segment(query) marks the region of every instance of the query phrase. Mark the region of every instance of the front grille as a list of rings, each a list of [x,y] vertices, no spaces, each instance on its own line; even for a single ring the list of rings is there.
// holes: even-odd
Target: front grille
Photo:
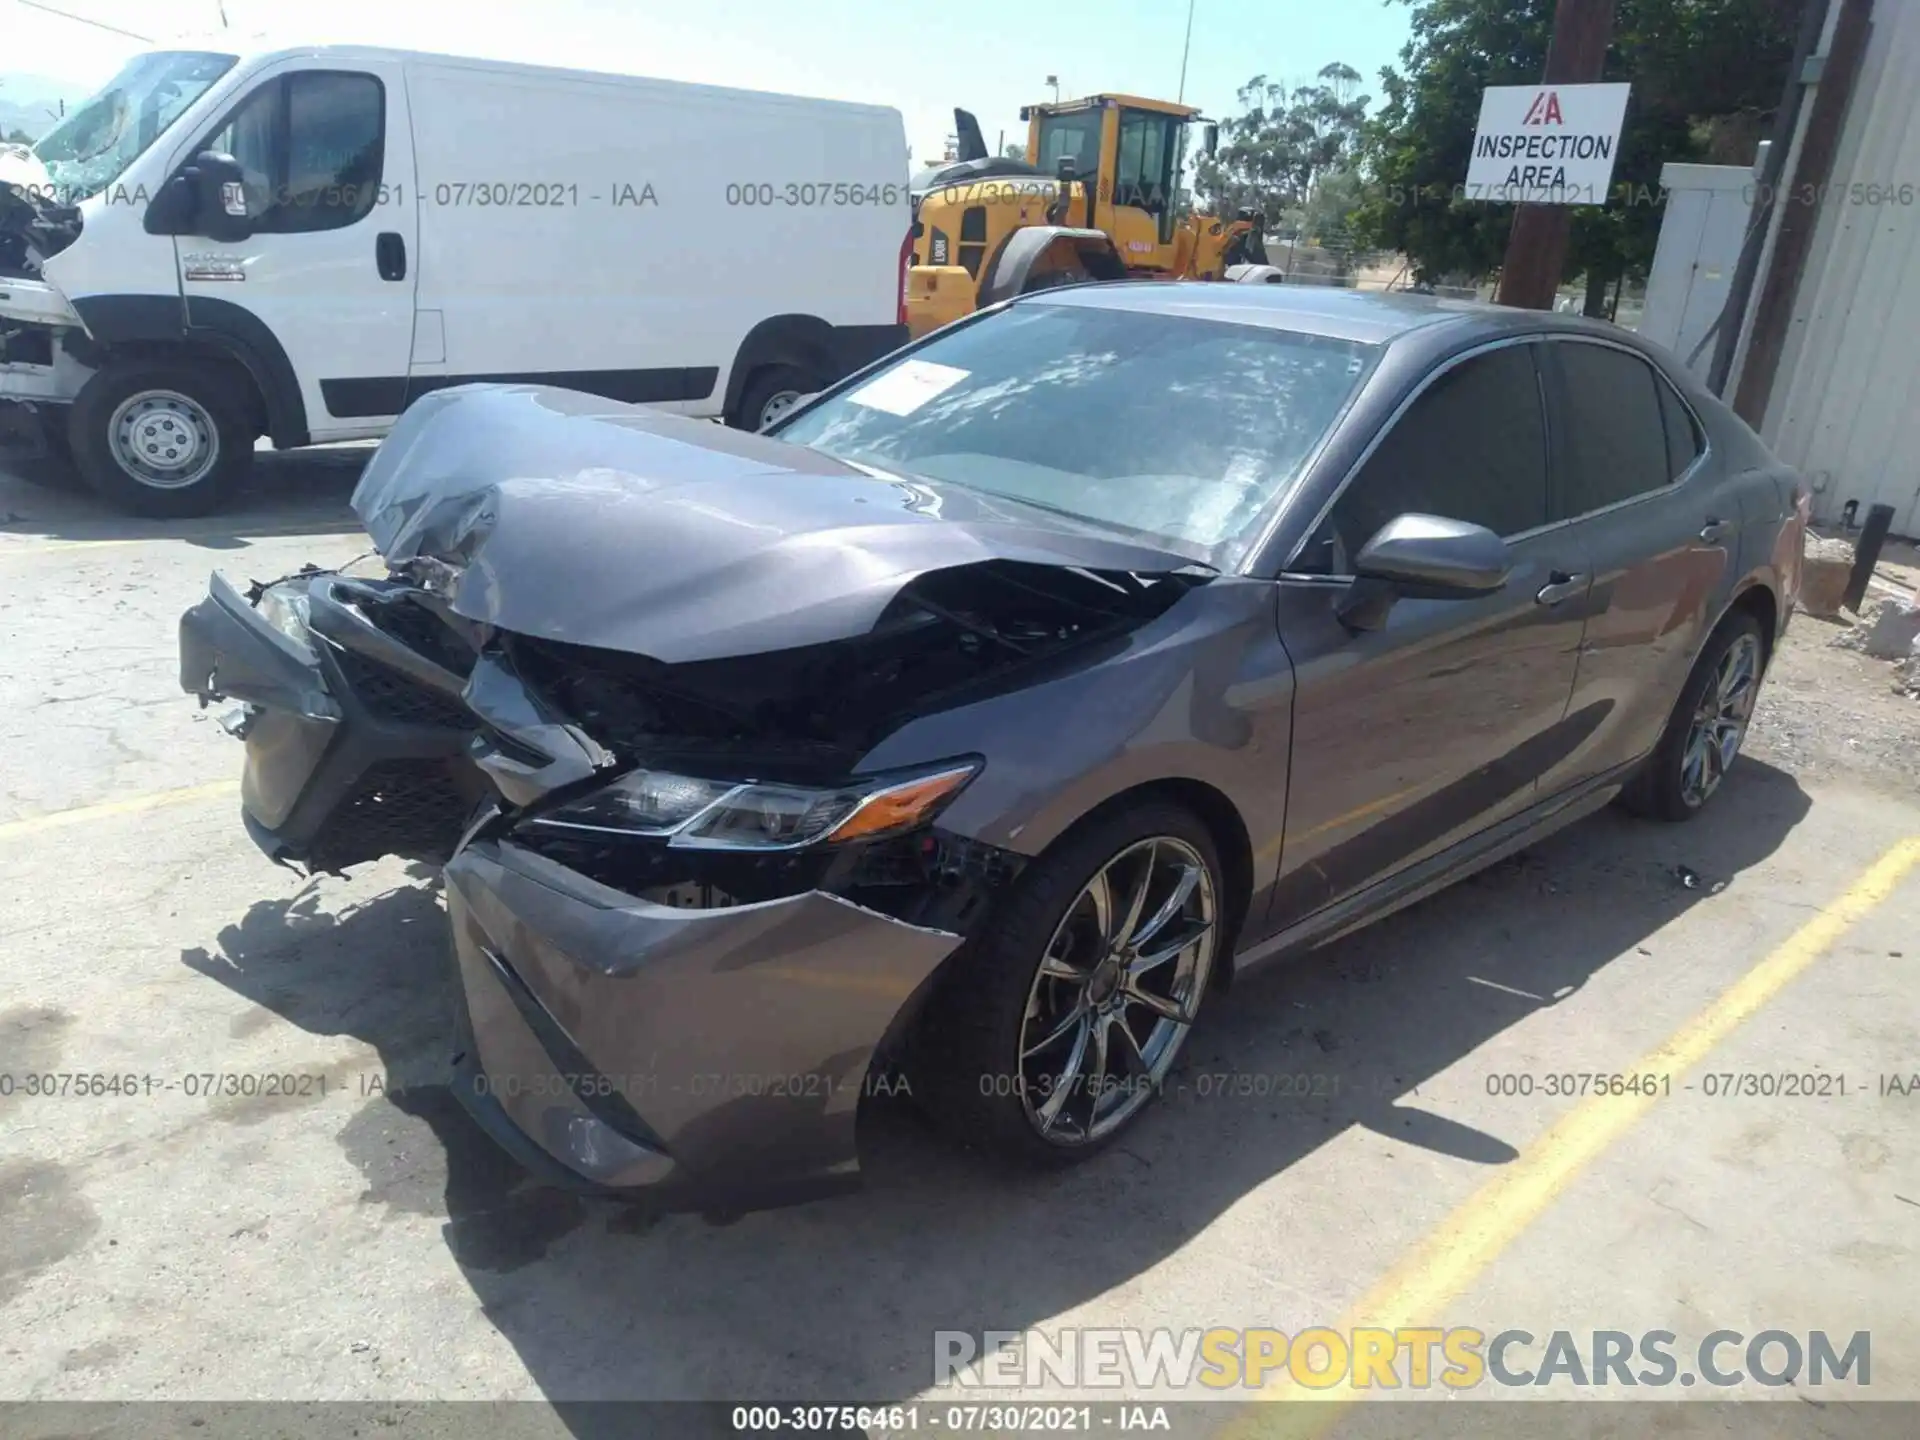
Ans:
[[[456,700],[405,675],[356,652],[338,646],[333,652],[349,691],[367,710],[381,719],[437,728],[470,730],[476,727],[476,717]]]
[[[382,603],[364,603],[361,611],[374,626],[409,649],[455,674],[465,677],[471,673],[476,657],[465,641],[436,614],[411,600],[401,598]]]
[[[334,808],[309,845],[306,860],[312,871],[336,871],[389,854],[438,863],[448,858],[465,822],[468,806],[455,784],[447,764],[406,760],[381,762],[368,768],[347,798]]]

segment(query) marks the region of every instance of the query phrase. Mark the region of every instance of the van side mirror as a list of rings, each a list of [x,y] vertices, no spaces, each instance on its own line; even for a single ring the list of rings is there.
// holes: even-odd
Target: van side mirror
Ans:
[[[200,153],[181,173],[190,185],[194,197],[193,232],[215,241],[236,242],[248,238],[253,229],[245,191],[244,174],[237,160],[230,154],[209,151]]]

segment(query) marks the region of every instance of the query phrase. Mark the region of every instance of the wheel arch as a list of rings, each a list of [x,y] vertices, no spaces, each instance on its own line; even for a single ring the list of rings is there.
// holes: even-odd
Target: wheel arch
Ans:
[[[1025,293],[1034,272],[1058,244],[1071,247],[1083,267],[1098,281],[1115,281],[1128,279],[1127,270],[1110,237],[1101,231],[1062,226],[1031,226],[1012,232],[989,261],[979,295],[980,309]]]
[[[1781,613],[1779,597],[1765,580],[1753,578],[1736,591],[1715,629],[1731,615],[1742,611],[1752,614],[1761,626],[1763,651],[1769,664],[1778,642]]]
[[[1210,782],[1189,776],[1171,776],[1142,782],[1111,794],[1055,835],[1047,844],[1048,851],[1070,842],[1073,837],[1122,809],[1157,801],[1171,802],[1190,812],[1207,830],[1213,840],[1227,891],[1224,908],[1229,922],[1216,953],[1214,975],[1216,983],[1225,984],[1233,975],[1232,952],[1237,938],[1247,923],[1254,892],[1253,848],[1250,833],[1238,807],[1224,791]]]
[[[94,295],[72,301],[86,329],[82,343],[66,342],[76,359],[100,369],[119,358],[180,360],[234,367],[249,381],[246,391],[249,418],[281,448],[309,444],[310,437],[304,404],[293,365],[273,331],[251,312],[232,302],[200,297],[184,302],[177,296],[141,295]]]
[[[729,374],[722,410],[723,418],[733,424],[744,392],[756,372],[782,364],[813,373],[829,384],[835,377],[839,346],[834,327],[818,316],[803,314],[784,314],[761,320],[747,332],[736,352]]]

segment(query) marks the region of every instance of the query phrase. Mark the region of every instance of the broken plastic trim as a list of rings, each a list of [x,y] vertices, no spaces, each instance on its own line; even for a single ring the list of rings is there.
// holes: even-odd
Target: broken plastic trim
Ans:
[[[760,779],[822,783],[838,780],[883,737],[914,718],[1041,682],[1067,669],[1096,661],[1209,577],[1196,574],[1138,575],[996,560],[931,572],[906,584],[867,634],[823,644],[725,659],[667,664],[649,657],[509,634],[501,638],[515,670],[547,703],[624,760],[733,779],[745,771]]]

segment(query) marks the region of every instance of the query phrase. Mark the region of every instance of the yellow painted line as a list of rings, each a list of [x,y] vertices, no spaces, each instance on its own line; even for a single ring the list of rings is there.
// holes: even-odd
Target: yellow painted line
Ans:
[[[200,542],[213,541],[249,542],[256,540],[310,536],[338,536],[342,538],[361,538],[364,533],[355,527],[337,522],[294,527],[267,528],[242,532],[218,530],[103,539],[58,540],[7,546],[4,534],[0,534],[0,559],[149,544],[164,541]]]
[[[230,780],[152,793],[0,822],[0,841],[172,805],[235,795],[238,790],[238,782]]]
[[[1581,1102],[1432,1231],[1357,1302],[1340,1329],[1344,1335],[1363,1325],[1394,1329],[1433,1325],[1443,1306],[1473,1283],[1519,1235],[1561,1195],[1580,1173],[1660,1100],[1652,1095],[1597,1095]],[[1849,928],[1887,899],[1920,861],[1920,837],[1910,837],[1893,846],[1836,899],[1655,1050],[1622,1071],[1678,1074],[1696,1065],[1825,953]],[[1362,1403],[1352,1390],[1298,1387],[1284,1371],[1257,1399],[1291,1401],[1284,1409],[1255,1408],[1221,1433],[1234,1436],[1291,1437],[1304,1440],[1326,1434],[1349,1404]]]

